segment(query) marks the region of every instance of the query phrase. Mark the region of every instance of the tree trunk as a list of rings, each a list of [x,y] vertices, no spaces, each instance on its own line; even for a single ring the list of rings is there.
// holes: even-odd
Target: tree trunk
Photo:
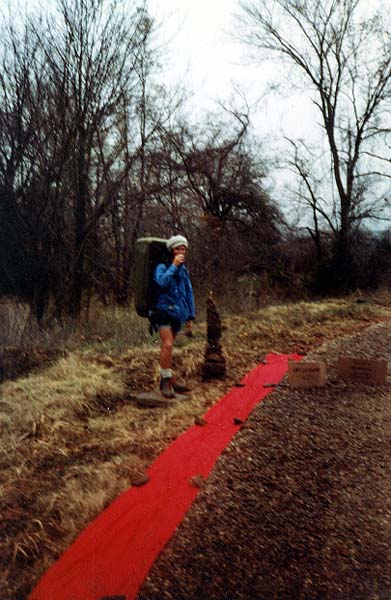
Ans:
[[[87,218],[88,184],[88,178],[85,172],[83,149],[80,149],[81,158],[79,162],[79,176],[75,209],[74,215],[75,219],[74,259],[71,288],[69,307],[69,315],[76,318],[81,314],[83,291],[85,287],[86,281],[85,263]]]

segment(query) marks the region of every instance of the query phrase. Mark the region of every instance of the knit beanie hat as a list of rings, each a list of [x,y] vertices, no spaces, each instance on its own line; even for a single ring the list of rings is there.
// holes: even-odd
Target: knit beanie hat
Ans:
[[[177,247],[183,245],[187,248],[188,248],[188,241],[184,236],[180,235],[174,235],[167,240],[167,247],[170,251]]]

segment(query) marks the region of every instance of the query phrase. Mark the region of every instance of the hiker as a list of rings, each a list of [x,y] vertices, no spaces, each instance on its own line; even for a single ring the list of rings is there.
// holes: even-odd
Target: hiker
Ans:
[[[156,285],[156,295],[150,318],[152,326],[158,329],[161,341],[160,364],[160,389],[163,396],[174,399],[176,393],[189,391],[188,387],[177,382],[173,379],[172,364],[173,344],[176,336],[184,323],[189,336],[191,334],[192,324],[195,317],[195,308],[194,297],[189,272],[185,264],[188,241],[183,235],[174,235],[167,240],[167,247],[171,254],[172,262],[167,264],[161,263],[156,266],[153,277],[153,281]]]

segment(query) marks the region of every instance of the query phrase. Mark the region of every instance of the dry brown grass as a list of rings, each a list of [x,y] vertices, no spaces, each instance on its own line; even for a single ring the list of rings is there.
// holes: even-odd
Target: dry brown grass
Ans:
[[[223,345],[229,373],[225,381],[203,383],[199,374],[205,343],[205,323],[196,323],[192,340],[179,335],[175,353],[176,371],[192,383],[194,390],[191,399],[168,408],[140,408],[131,399],[131,391],[152,389],[158,381],[158,344],[145,334],[145,321],[127,316],[138,328],[135,334],[129,331],[129,321],[123,322],[123,314],[113,311],[102,314],[89,327],[89,332],[79,332],[79,347],[71,350],[51,366],[14,381],[5,382],[0,388],[0,562],[0,596],[2,600],[23,600],[43,573],[92,519],[139,476],[162,450],[269,352],[306,352],[326,340],[391,317],[390,297],[383,295],[379,304],[373,300],[359,304],[355,298],[318,303],[302,302],[288,305],[272,306],[244,315],[222,315],[225,326]],[[131,334],[137,337],[130,348]]]

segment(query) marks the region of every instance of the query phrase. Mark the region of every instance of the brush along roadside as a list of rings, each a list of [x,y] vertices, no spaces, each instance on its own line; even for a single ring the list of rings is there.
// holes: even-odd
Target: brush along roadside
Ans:
[[[153,459],[174,439],[187,428],[270,351],[306,352],[328,339],[363,328],[375,322],[391,318],[391,309],[387,306],[358,304],[348,299],[318,303],[302,303],[264,308],[262,312],[224,316],[223,351],[229,368],[225,381],[202,382],[200,372],[205,346],[205,323],[196,323],[192,340],[181,336],[174,356],[176,373],[191,383],[194,392],[188,400],[159,408],[142,408],[129,399],[133,391],[149,391],[158,383],[158,346],[153,342],[118,351],[119,343],[113,344],[117,349],[102,353],[102,347],[73,351],[45,370],[33,373],[28,377],[4,383],[0,389],[0,493],[1,517],[0,552],[1,562],[0,597],[4,600],[26,597],[39,578],[94,517],[125,489],[138,482]]]

